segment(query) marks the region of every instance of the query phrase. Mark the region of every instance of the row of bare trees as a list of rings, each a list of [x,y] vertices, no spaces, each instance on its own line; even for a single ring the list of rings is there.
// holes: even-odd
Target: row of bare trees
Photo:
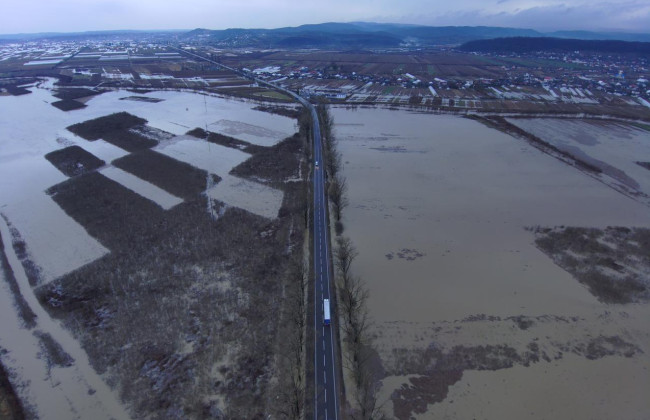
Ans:
[[[306,343],[308,284],[309,279],[308,270],[304,261],[300,258],[296,258],[292,263],[288,273],[288,281],[285,290],[285,295],[287,312],[286,317],[288,321],[281,346],[284,350],[283,360],[288,376],[288,380],[281,393],[283,399],[280,412],[281,417],[293,420],[303,419],[306,414],[306,354],[307,350]],[[304,107],[298,117],[299,134],[303,140],[303,151],[305,156],[308,160],[311,155],[311,142],[312,130],[311,113]],[[306,206],[304,214],[304,227],[308,225],[309,219],[309,212]],[[308,184],[305,180],[305,187],[304,199],[309,196],[307,192]],[[303,253],[298,253],[301,257]]]
[[[348,201],[346,197],[347,187],[346,179],[340,173],[342,162],[341,154],[337,149],[338,143],[333,131],[333,119],[328,109],[325,105],[321,104],[317,106],[317,111],[321,127],[321,133],[323,141],[325,166],[328,176],[328,196],[337,226],[340,226],[343,209],[348,205]],[[337,232],[341,233],[338,227]]]
[[[382,418],[381,408],[377,402],[378,380],[377,373],[372,364],[376,354],[372,344],[370,333],[370,320],[367,308],[367,303],[369,292],[362,279],[351,272],[352,264],[358,253],[349,237],[338,236],[336,240],[337,244],[334,258],[337,271],[337,288],[339,296],[339,306],[342,316],[342,330],[347,348],[345,356],[345,366],[350,372],[353,379],[354,390],[355,410],[352,415],[355,419],[366,420]]]
[[[286,350],[285,356],[285,364],[288,374],[288,382],[283,391],[283,410],[281,414],[288,419],[295,420],[302,419],[305,413],[305,397],[306,377],[305,366],[306,344],[306,315],[307,311],[306,302],[307,297],[308,275],[302,261],[295,261],[289,274],[290,281],[288,285],[286,295],[288,311],[287,315],[288,321],[287,331],[283,339]]]
[[[311,155],[311,147],[312,129],[311,114],[307,108],[303,107],[300,112],[298,119],[298,124],[299,132],[303,141],[303,150],[306,157],[309,158]]]

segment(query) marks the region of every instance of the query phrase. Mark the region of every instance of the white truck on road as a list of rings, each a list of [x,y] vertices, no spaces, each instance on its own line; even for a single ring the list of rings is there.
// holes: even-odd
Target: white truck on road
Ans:
[[[330,325],[331,321],[330,314],[330,304],[329,299],[324,299],[323,302],[324,313],[324,317],[323,319],[324,325]]]

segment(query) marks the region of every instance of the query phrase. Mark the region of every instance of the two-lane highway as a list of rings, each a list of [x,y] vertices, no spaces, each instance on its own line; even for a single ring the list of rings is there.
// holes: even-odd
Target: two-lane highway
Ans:
[[[324,299],[329,299],[332,303],[330,265],[329,244],[325,189],[325,175],[319,121],[314,107],[310,104],[309,108],[314,122],[314,145],[313,158],[315,163],[313,175],[314,201],[314,234],[313,243],[315,283],[314,294],[314,301],[315,305],[314,316],[315,339],[314,362],[315,391],[314,400],[314,419],[338,419],[338,398],[336,382],[336,372],[335,345],[333,329],[338,318],[332,313],[332,325],[324,326],[324,318],[323,305]]]
[[[325,185],[325,162],[323,161],[320,125],[315,107],[305,99],[291,91],[271,83],[256,78],[251,75],[237,70],[199,55],[177,48],[179,52],[198,58],[239,74],[262,85],[275,89],[293,97],[309,110],[313,121],[313,161],[314,165],[313,178],[314,199],[313,242],[315,283],[314,290],[314,402],[314,419],[337,420],[339,415],[338,396],[338,390],[336,380],[337,364],[334,328],[338,318],[332,310],[331,316],[332,325],[324,326],[324,299],[328,299],[333,303],[333,287],[331,287],[329,240],[327,217],[327,205]],[[337,307],[333,305],[332,309]]]

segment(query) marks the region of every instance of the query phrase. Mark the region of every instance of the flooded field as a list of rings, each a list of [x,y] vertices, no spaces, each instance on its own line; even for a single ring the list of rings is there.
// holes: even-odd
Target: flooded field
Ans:
[[[235,218],[258,217],[277,218],[284,193],[260,183],[229,175],[229,171],[252,156],[239,150],[218,145],[184,134],[189,130],[201,128],[238,137],[253,145],[271,146],[296,133],[296,120],[255,110],[260,104],[186,92],[163,91],[150,93],[151,101],[119,100],[132,94],[124,91],[107,92],[90,98],[83,109],[65,112],[53,107],[53,79],[28,88],[33,92],[19,97],[9,96],[0,98],[3,112],[0,118],[0,226],[8,262],[3,265],[1,294],[3,323],[0,329],[0,345],[3,365],[8,369],[29,412],[41,418],[128,418],[127,409],[105,383],[107,378],[96,373],[97,352],[89,351],[89,345],[96,342],[96,332],[82,345],[42,308],[33,291],[39,287],[63,291],[59,281],[81,267],[86,268],[115,252],[117,240],[111,237],[134,229],[128,208],[148,209],[147,217],[181,218],[180,206],[198,208],[196,204],[187,204],[188,198],[208,190],[209,197],[250,212],[250,216],[238,209]],[[148,121],[131,132],[126,129],[104,133],[113,137],[86,140],[65,129],[72,125],[123,111]],[[11,302],[11,293],[21,293],[36,316],[35,324],[26,325]],[[98,197],[78,197],[87,200],[86,209],[71,216],[78,208],[72,198],[77,188],[86,188]],[[145,172],[141,178],[130,162],[169,164],[167,170],[139,168]],[[74,159],[64,149],[73,150],[87,162],[94,162],[92,168],[84,168],[83,163],[65,160]],[[202,221],[209,220],[209,209],[204,205],[192,215]],[[125,158],[128,171],[112,166],[111,161]],[[84,286],[94,282],[103,286],[99,276],[87,276]],[[44,156],[55,150],[60,155],[51,163]],[[71,179],[63,173],[67,170],[84,174]],[[62,208],[61,196],[53,200],[55,194],[63,194],[68,200]],[[20,287],[8,287],[15,275]],[[100,215],[84,219],[84,211]],[[96,269],[104,276],[111,270]],[[60,306],[56,302],[49,309]],[[76,326],[86,324],[75,321]]]
[[[115,91],[92,97],[84,109],[64,113],[48,104],[57,99],[52,96],[52,80],[32,89],[33,93],[17,97],[2,97],[3,113],[0,117],[1,136],[0,161],[0,211],[17,230],[31,252],[33,260],[42,270],[44,280],[51,280],[104,255],[107,251],[61,211],[44,192],[49,187],[65,180],[65,176],[44,159],[45,154],[67,146],[77,145],[108,163],[115,159],[128,155],[127,151],[101,140],[88,142],[65,129],[72,124],[120,111],[126,111],[148,120],[148,126],[180,137],[161,146],[161,152],[224,177],[235,166],[248,158],[248,154],[231,149],[187,139],[183,135],[190,129],[207,126],[209,130],[240,135],[252,144],[271,145],[295,133],[295,122],[291,119],[254,110],[254,103],[173,91],[153,92],[147,96],[161,100],[155,103],[119,100],[129,96],[129,92]],[[114,168],[104,168],[102,173],[167,208],[179,203],[178,199],[153,186]],[[265,214],[278,214],[274,203],[273,209]],[[233,127],[240,128],[233,133]]]
[[[650,161],[650,131],[631,124],[616,123],[593,120],[570,120],[537,118],[537,119],[512,118],[507,120],[513,124],[592,165],[598,167],[603,173],[632,190],[638,191],[647,195],[650,194],[650,179],[647,169],[636,163]]]
[[[211,144],[191,136],[177,136],[171,141],[160,146],[157,151],[179,160],[183,161],[208,172],[222,176],[227,174],[232,168],[243,162],[251,156],[246,153],[232,148]]]
[[[233,206],[242,208],[252,213],[271,219],[277,217],[279,211],[282,203],[283,195],[282,191],[271,188],[259,183],[246,180],[232,176],[226,175],[218,184],[206,191],[208,196]]]
[[[206,192],[208,196],[232,206],[239,207],[258,215],[272,219],[276,218],[282,202],[283,193],[260,183],[249,181],[229,175],[230,170],[250,158],[249,154],[232,148],[206,142],[191,136],[178,136],[171,141],[160,146],[156,150],[164,154],[221,177],[221,181],[216,185],[209,187]]]
[[[650,330],[644,321],[650,313],[647,305],[605,305],[537,248],[530,227],[577,226],[604,228],[608,226],[650,227],[649,208],[519,140],[460,117],[375,109],[338,109],[332,110],[348,183],[350,204],[344,213],[345,234],[351,237],[359,252],[354,268],[370,288],[369,311],[375,323],[375,339],[386,374],[379,401],[387,400],[385,411],[398,418],[567,418],[631,418],[650,408],[641,394],[627,389],[650,389],[647,375],[625,375],[647,367],[650,346]],[[640,185],[650,181],[650,172],[641,167],[634,173]],[[650,136],[641,132],[633,141],[650,143]],[[573,389],[590,389],[578,396]],[[592,409],[600,404],[607,405],[607,410]],[[620,361],[621,373],[612,368]]]
[[[4,252],[0,273],[0,313],[2,321],[0,331],[0,344],[3,350],[2,361],[11,373],[13,383],[24,407],[31,417],[42,418],[85,418],[110,419],[128,419],[129,417],[117,396],[105,383],[102,378],[92,367],[84,350],[71,334],[63,329],[61,325],[49,317],[31,292],[27,277],[10,243],[11,234],[4,220],[0,220],[0,231],[3,241]],[[33,325],[26,325],[26,320],[17,314],[15,296],[8,286],[8,275],[15,282],[28,306],[33,312]]]

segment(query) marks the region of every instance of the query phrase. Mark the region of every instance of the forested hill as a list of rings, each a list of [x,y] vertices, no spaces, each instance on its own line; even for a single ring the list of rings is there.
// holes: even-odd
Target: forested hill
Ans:
[[[460,26],[435,27],[431,26],[362,22],[341,23],[331,22],[330,23],[314,24],[272,29],[230,29],[220,30],[196,29],[180,36],[183,41],[207,43],[225,47],[292,48],[333,48],[337,49],[376,48],[455,46],[469,41],[498,38],[527,37],[550,37],[566,39],[604,39],[649,42],[650,34],[618,33],[602,33],[581,31],[545,33],[530,29],[480,26],[476,27]]]
[[[592,40],[566,39],[547,37],[512,37],[508,38],[501,38],[476,40],[465,43],[459,47],[460,50],[470,52],[515,53],[526,53],[538,51],[550,51],[565,52],[582,51],[625,54],[635,54],[650,55],[650,42],[633,42],[610,40]]]

